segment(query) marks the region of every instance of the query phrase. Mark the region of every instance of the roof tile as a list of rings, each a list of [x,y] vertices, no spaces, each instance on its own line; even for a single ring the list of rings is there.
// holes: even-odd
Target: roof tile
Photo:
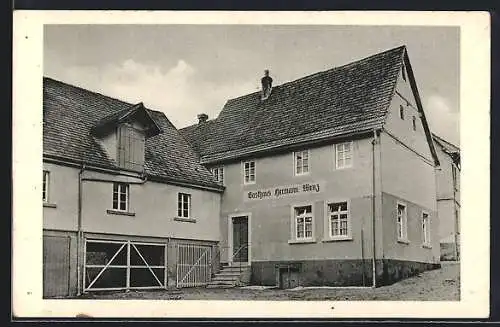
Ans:
[[[106,117],[113,117],[114,114],[125,111],[134,105],[49,78],[45,77],[43,81],[43,149],[44,155],[60,157],[91,165],[105,166],[111,168],[117,168],[115,163],[107,154],[99,142],[91,133],[91,128]],[[162,112],[154,111],[146,108],[153,119],[163,132],[146,139],[145,158],[145,171],[147,175],[203,186],[221,188],[207,169],[199,164],[197,155],[185,140]]]
[[[249,94],[228,101],[217,118],[203,123],[190,126],[179,130],[202,158],[223,158],[224,154],[239,152],[243,155],[245,148],[249,151],[259,145],[279,143],[282,139],[291,139],[307,135],[313,138],[322,135],[321,131],[342,131],[342,133],[351,133],[383,124],[403,60],[405,46],[401,46],[340,67],[334,68],[274,87],[268,100],[260,101],[260,91]]]

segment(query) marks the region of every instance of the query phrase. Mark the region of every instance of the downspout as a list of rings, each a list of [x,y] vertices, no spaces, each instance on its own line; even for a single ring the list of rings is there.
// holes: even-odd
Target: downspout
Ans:
[[[376,235],[376,184],[375,186],[376,180],[376,172],[375,163],[376,153],[375,149],[377,142],[377,131],[375,128],[373,132],[372,149],[372,208],[372,287],[375,288],[377,287],[376,278]]]
[[[77,296],[81,295],[82,291],[82,282],[81,259],[81,246],[83,242],[82,235],[82,175],[85,169],[85,164],[82,164],[78,177],[78,206],[77,229],[77,259],[76,257],[77,265]]]

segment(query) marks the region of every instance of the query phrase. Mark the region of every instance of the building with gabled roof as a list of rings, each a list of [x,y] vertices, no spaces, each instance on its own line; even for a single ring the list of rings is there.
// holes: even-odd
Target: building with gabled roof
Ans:
[[[437,172],[437,200],[438,214],[440,223],[439,230],[439,235],[441,251],[441,260],[459,260],[460,256],[460,172],[461,168],[460,161],[460,148],[439,136],[433,133],[433,139],[436,145],[438,155],[440,162],[440,166]]]
[[[406,47],[402,46],[344,65],[276,86],[266,84],[266,89],[228,100],[217,118],[208,120],[205,114],[198,124],[181,129],[182,134],[197,153],[201,164],[205,165],[225,187],[221,205],[220,229],[221,233],[220,256],[227,269],[237,266],[245,272],[240,277],[252,283],[285,287],[319,285],[350,286],[354,285],[375,286],[392,282],[423,270],[438,267],[440,254],[438,233],[439,225],[436,203],[436,170],[439,160],[422,104]],[[222,277],[212,285],[226,283]]]
[[[151,110],[140,103],[134,105],[49,78],[43,78],[43,195],[44,297],[70,296],[96,290],[162,288],[202,285],[210,280],[213,254],[220,239],[218,224],[220,213],[220,198],[225,188],[215,181],[211,173],[199,163],[197,155],[162,112]]]

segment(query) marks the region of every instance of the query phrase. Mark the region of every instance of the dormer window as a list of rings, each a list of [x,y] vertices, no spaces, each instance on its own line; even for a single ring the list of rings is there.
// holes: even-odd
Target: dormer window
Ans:
[[[103,118],[95,124],[91,133],[101,141],[109,157],[116,162],[117,166],[121,168],[140,172],[144,170],[145,154],[145,142],[146,138],[162,133],[161,129],[157,124],[151,115],[150,111],[145,108],[142,103],[135,105],[113,113]]]
[[[118,127],[118,145],[117,162],[121,168],[139,171],[143,171],[144,160],[145,136],[143,131],[138,129],[131,125],[127,124],[124,124]]]

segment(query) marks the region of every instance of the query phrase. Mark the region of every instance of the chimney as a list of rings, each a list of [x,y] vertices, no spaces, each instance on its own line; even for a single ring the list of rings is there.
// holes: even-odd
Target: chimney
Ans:
[[[270,96],[272,88],[272,79],[269,75],[269,70],[266,69],[264,72],[264,77],[262,77],[261,82],[262,85],[261,100],[265,100],[266,99]]]
[[[208,117],[208,115],[204,113],[200,113],[202,114],[198,114],[197,116],[199,123],[200,124],[201,124],[207,121]]]

